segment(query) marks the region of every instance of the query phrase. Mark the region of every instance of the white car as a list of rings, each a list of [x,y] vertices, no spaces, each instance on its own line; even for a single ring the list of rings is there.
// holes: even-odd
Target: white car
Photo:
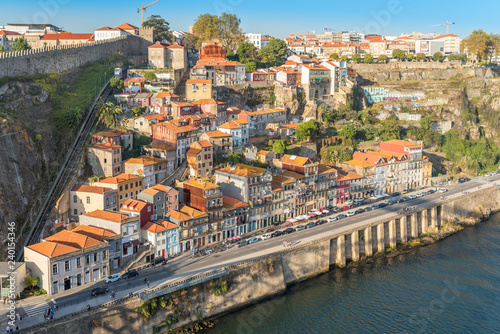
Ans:
[[[105,282],[108,283],[116,282],[117,281],[121,280],[121,278],[120,274],[113,274],[105,278]]]
[[[350,211],[345,214],[347,215],[345,216],[350,217],[355,215],[355,212],[354,211]]]
[[[410,195],[409,198],[412,199],[416,199],[417,197],[417,195]]]
[[[442,188],[438,190],[440,191],[439,192],[443,193],[448,192],[448,189]]]
[[[332,222],[337,220],[337,218],[335,217],[329,217],[327,220],[327,222]]]
[[[265,234],[260,237],[262,240],[266,240],[271,238],[271,233],[267,233]]]

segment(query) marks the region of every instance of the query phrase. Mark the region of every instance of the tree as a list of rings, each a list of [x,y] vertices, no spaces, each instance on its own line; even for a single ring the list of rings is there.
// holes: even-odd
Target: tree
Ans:
[[[329,58],[331,59],[335,59],[335,60],[339,59],[339,57],[338,53],[334,52],[330,54]]]
[[[416,56],[416,60],[420,62],[425,62],[427,59],[426,55],[423,53],[418,53]]]
[[[220,27],[219,18],[217,15],[213,15],[206,13],[199,16],[193,25],[193,37],[188,41],[196,43],[192,46],[199,48],[204,41],[208,40],[219,39],[220,35]]]
[[[16,51],[15,52],[19,51],[30,50],[31,48],[28,43],[26,39],[24,37],[20,37],[20,38],[15,39],[12,45],[12,51]]]
[[[444,56],[441,52],[437,52],[433,54],[432,58],[434,61],[438,61],[439,62],[443,61],[445,57]]]
[[[258,49],[252,44],[248,42],[244,42],[239,45],[237,52],[239,62],[245,64],[249,62],[252,62],[256,63],[259,59]]]
[[[203,14],[198,17],[193,26],[193,37],[188,41],[195,44],[196,47],[200,47],[202,43],[207,40],[220,40],[222,45],[226,50],[227,53],[236,52],[238,47],[244,40],[244,35],[240,27],[241,21],[235,14],[228,14],[224,12],[220,16],[208,14]]]
[[[6,51],[3,45],[0,45],[0,53],[5,52],[6,52]]]
[[[235,164],[243,163],[244,161],[243,157],[235,153],[231,153],[228,157],[227,161],[232,165],[237,165]]]
[[[133,117],[138,117],[144,114],[145,113],[145,109],[147,108],[143,107],[133,107],[132,109],[132,113]]]
[[[39,278],[37,277],[30,276],[26,276],[24,280],[24,284],[31,289],[35,288],[37,285],[39,281]]]
[[[315,58],[318,56],[314,53],[307,53],[307,56],[311,59]]]
[[[155,41],[168,42],[172,42],[172,35],[169,29],[169,23],[159,15],[151,15],[147,20],[143,22],[143,27],[149,27],[154,28],[154,37]]]
[[[105,102],[99,110],[98,113],[98,120],[102,123],[107,126],[115,126],[118,122],[118,116],[122,114],[124,114],[123,113],[122,109],[111,102]]]
[[[372,55],[368,53],[368,54],[365,55],[364,59],[364,63],[368,63],[369,64],[373,63],[374,59],[373,55]]]
[[[285,56],[287,51],[287,47],[286,43],[282,40],[278,39],[272,39],[260,52],[260,56],[263,62],[272,65],[281,65],[284,61]]]
[[[462,41],[463,48],[470,54],[473,54],[478,62],[488,59],[490,51],[490,47],[492,47],[492,43],[491,36],[482,30],[474,30],[468,37]]]
[[[388,61],[388,57],[386,55],[382,55],[378,57],[377,62],[382,63],[386,63]]]
[[[110,80],[110,86],[114,88],[115,88],[116,91],[122,91],[124,87],[124,81],[116,77],[115,77]]]
[[[321,134],[322,130],[322,128],[321,123],[312,119],[304,123],[300,124],[296,127],[296,137],[298,141],[304,141],[308,140],[311,141],[315,141],[317,137]]]
[[[275,141],[272,148],[273,152],[274,152],[278,154],[284,154],[286,150],[286,144],[284,140],[283,140],[280,139]]]
[[[430,115],[426,115],[420,119],[420,128],[424,130],[426,132],[430,130],[431,130],[432,126],[432,118]]]
[[[361,55],[357,53],[353,55],[352,60],[354,62],[358,63],[362,61]]]
[[[340,57],[341,60],[347,62],[349,59],[347,55],[344,55]]]
[[[406,58],[407,58],[408,61],[413,61],[415,57],[415,55],[410,53],[411,54],[408,54]]]
[[[399,122],[395,115],[393,115],[381,122],[382,126],[379,130],[379,136],[383,141],[394,139],[400,139],[401,135],[401,130],[399,126]]]
[[[257,64],[255,62],[251,61],[252,62],[247,62],[245,65],[245,69],[247,72],[251,72],[256,70],[257,68]]]
[[[392,54],[392,58],[401,60],[401,61],[405,59],[406,57],[406,55],[404,51],[399,49],[394,49]]]
[[[355,137],[356,133],[356,130],[352,124],[350,125],[345,126],[340,130],[339,135],[345,137],[346,137],[347,140],[351,140]]]
[[[151,81],[155,81],[157,79],[155,74],[152,72],[148,72],[150,71],[146,72],[145,72],[143,76],[146,80]]]

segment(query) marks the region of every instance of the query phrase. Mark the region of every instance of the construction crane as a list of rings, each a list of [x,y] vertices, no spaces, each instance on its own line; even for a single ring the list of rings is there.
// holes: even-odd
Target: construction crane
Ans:
[[[145,6],[144,5],[140,8],[137,9],[137,13],[141,12],[141,27],[143,26],[144,20],[144,14],[146,10],[146,8],[160,1],[161,0],[157,0]]]
[[[325,32],[331,31],[329,32],[335,32],[336,30],[335,29],[327,28],[322,28],[326,31]]]
[[[313,30],[311,31],[307,30],[309,31],[298,32],[294,32],[290,34],[305,34],[309,35],[312,34],[310,33],[315,34],[315,31]]]
[[[441,26],[445,26],[446,24],[446,34],[449,34],[449,27],[450,25],[454,25],[455,24],[454,22],[450,22],[446,21],[447,22],[443,24],[431,25],[431,27]]]

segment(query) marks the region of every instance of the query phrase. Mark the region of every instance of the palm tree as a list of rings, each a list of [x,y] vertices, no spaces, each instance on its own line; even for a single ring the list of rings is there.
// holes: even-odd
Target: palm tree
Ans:
[[[107,102],[103,104],[103,106],[99,109],[98,114],[98,120],[102,123],[107,126],[115,126],[118,122],[118,115],[124,114],[123,113],[122,109],[118,106],[111,102]]]

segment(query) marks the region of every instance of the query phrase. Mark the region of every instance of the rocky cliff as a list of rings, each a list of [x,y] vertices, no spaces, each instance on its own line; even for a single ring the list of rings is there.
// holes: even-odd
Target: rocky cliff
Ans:
[[[48,92],[34,81],[11,81],[0,86],[0,228],[0,240],[5,241],[7,222],[17,221],[17,233],[19,237],[28,225],[24,226],[25,218],[29,215],[31,207],[40,199],[49,183],[50,171],[57,170],[58,160],[62,153],[56,139],[56,130],[51,117],[53,111]],[[0,258],[4,255],[0,250]]]

